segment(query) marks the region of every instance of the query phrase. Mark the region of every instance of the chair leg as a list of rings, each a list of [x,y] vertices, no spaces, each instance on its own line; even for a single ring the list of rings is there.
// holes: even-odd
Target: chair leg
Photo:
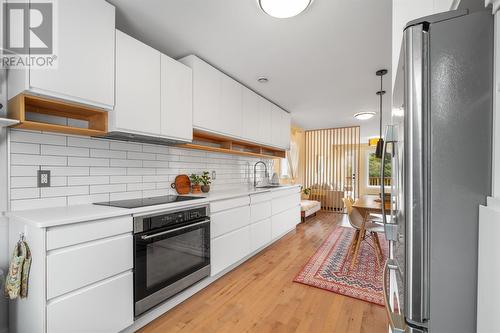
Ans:
[[[383,254],[378,233],[374,233],[374,237],[376,241],[376,246],[377,246],[380,253],[381,258],[383,259]]]
[[[350,269],[352,270],[357,262],[359,249],[361,243],[365,236],[365,233],[364,224],[361,228],[356,245],[356,246],[353,259],[351,265]]]
[[[377,266],[380,270],[381,266],[381,261],[382,253],[378,244],[378,240],[377,233],[372,232],[371,234],[375,247],[374,247],[376,254]]]
[[[355,233],[350,245],[348,255],[349,255],[354,252],[357,242],[359,235],[359,229],[358,231],[356,228]]]

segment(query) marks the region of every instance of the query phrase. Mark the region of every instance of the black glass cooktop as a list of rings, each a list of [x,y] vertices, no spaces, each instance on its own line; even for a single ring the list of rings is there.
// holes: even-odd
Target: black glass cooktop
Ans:
[[[96,205],[109,206],[113,207],[126,208],[136,208],[150,206],[165,204],[170,203],[186,201],[199,199],[203,199],[203,197],[184,196],[170,195],[164,196],[152,197],[148,198],[122,200],[105,202],[93,203]]]

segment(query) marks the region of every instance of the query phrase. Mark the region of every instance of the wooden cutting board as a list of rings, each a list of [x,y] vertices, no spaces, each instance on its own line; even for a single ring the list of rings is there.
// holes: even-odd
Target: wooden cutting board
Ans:
[[[171,187],[176,190],[178,194],[188,194],[190,193],[191,185],[190,179],[188,175],[177,175],[175,179],[174,183],[171,184]]]

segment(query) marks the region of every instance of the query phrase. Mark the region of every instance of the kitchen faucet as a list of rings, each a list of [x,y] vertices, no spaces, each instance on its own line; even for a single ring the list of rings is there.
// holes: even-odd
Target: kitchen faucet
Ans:
[[[257,166],[259,164],[263,164],[265,168],[265,178],[268,178],[269,176],[267,168],[267,164],[266,163],[262,161],[258,161],[254,166],[254,187],[257,187],[257,180],[256,176]]]

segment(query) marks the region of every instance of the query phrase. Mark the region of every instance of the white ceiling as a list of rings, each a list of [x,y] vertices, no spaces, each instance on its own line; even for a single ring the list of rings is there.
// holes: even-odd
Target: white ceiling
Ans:
[[[360,111],[378,111],[378,98],[375,94],[379,87],[379,79],[374,75],[377,69],[384,68],[391,69],[391,0],[315,0],[305,13],[290,19],[274,19],[263,13],[255,0],[108,0],[117,7],[117,24],[118,28],[174,58],[195,54],[292,113],[292,122],[306,129],[312,129],[360,125],[363,139],[378,134],[378,118],[362,122],[354,119],[353,114]],[[384,116],[389,113],[390,93],[385,98]],[[266,84],[257,83],[258,76],[266,76],[270,81]],[[389,91],[391,73],[385,77],[384,88]]]

